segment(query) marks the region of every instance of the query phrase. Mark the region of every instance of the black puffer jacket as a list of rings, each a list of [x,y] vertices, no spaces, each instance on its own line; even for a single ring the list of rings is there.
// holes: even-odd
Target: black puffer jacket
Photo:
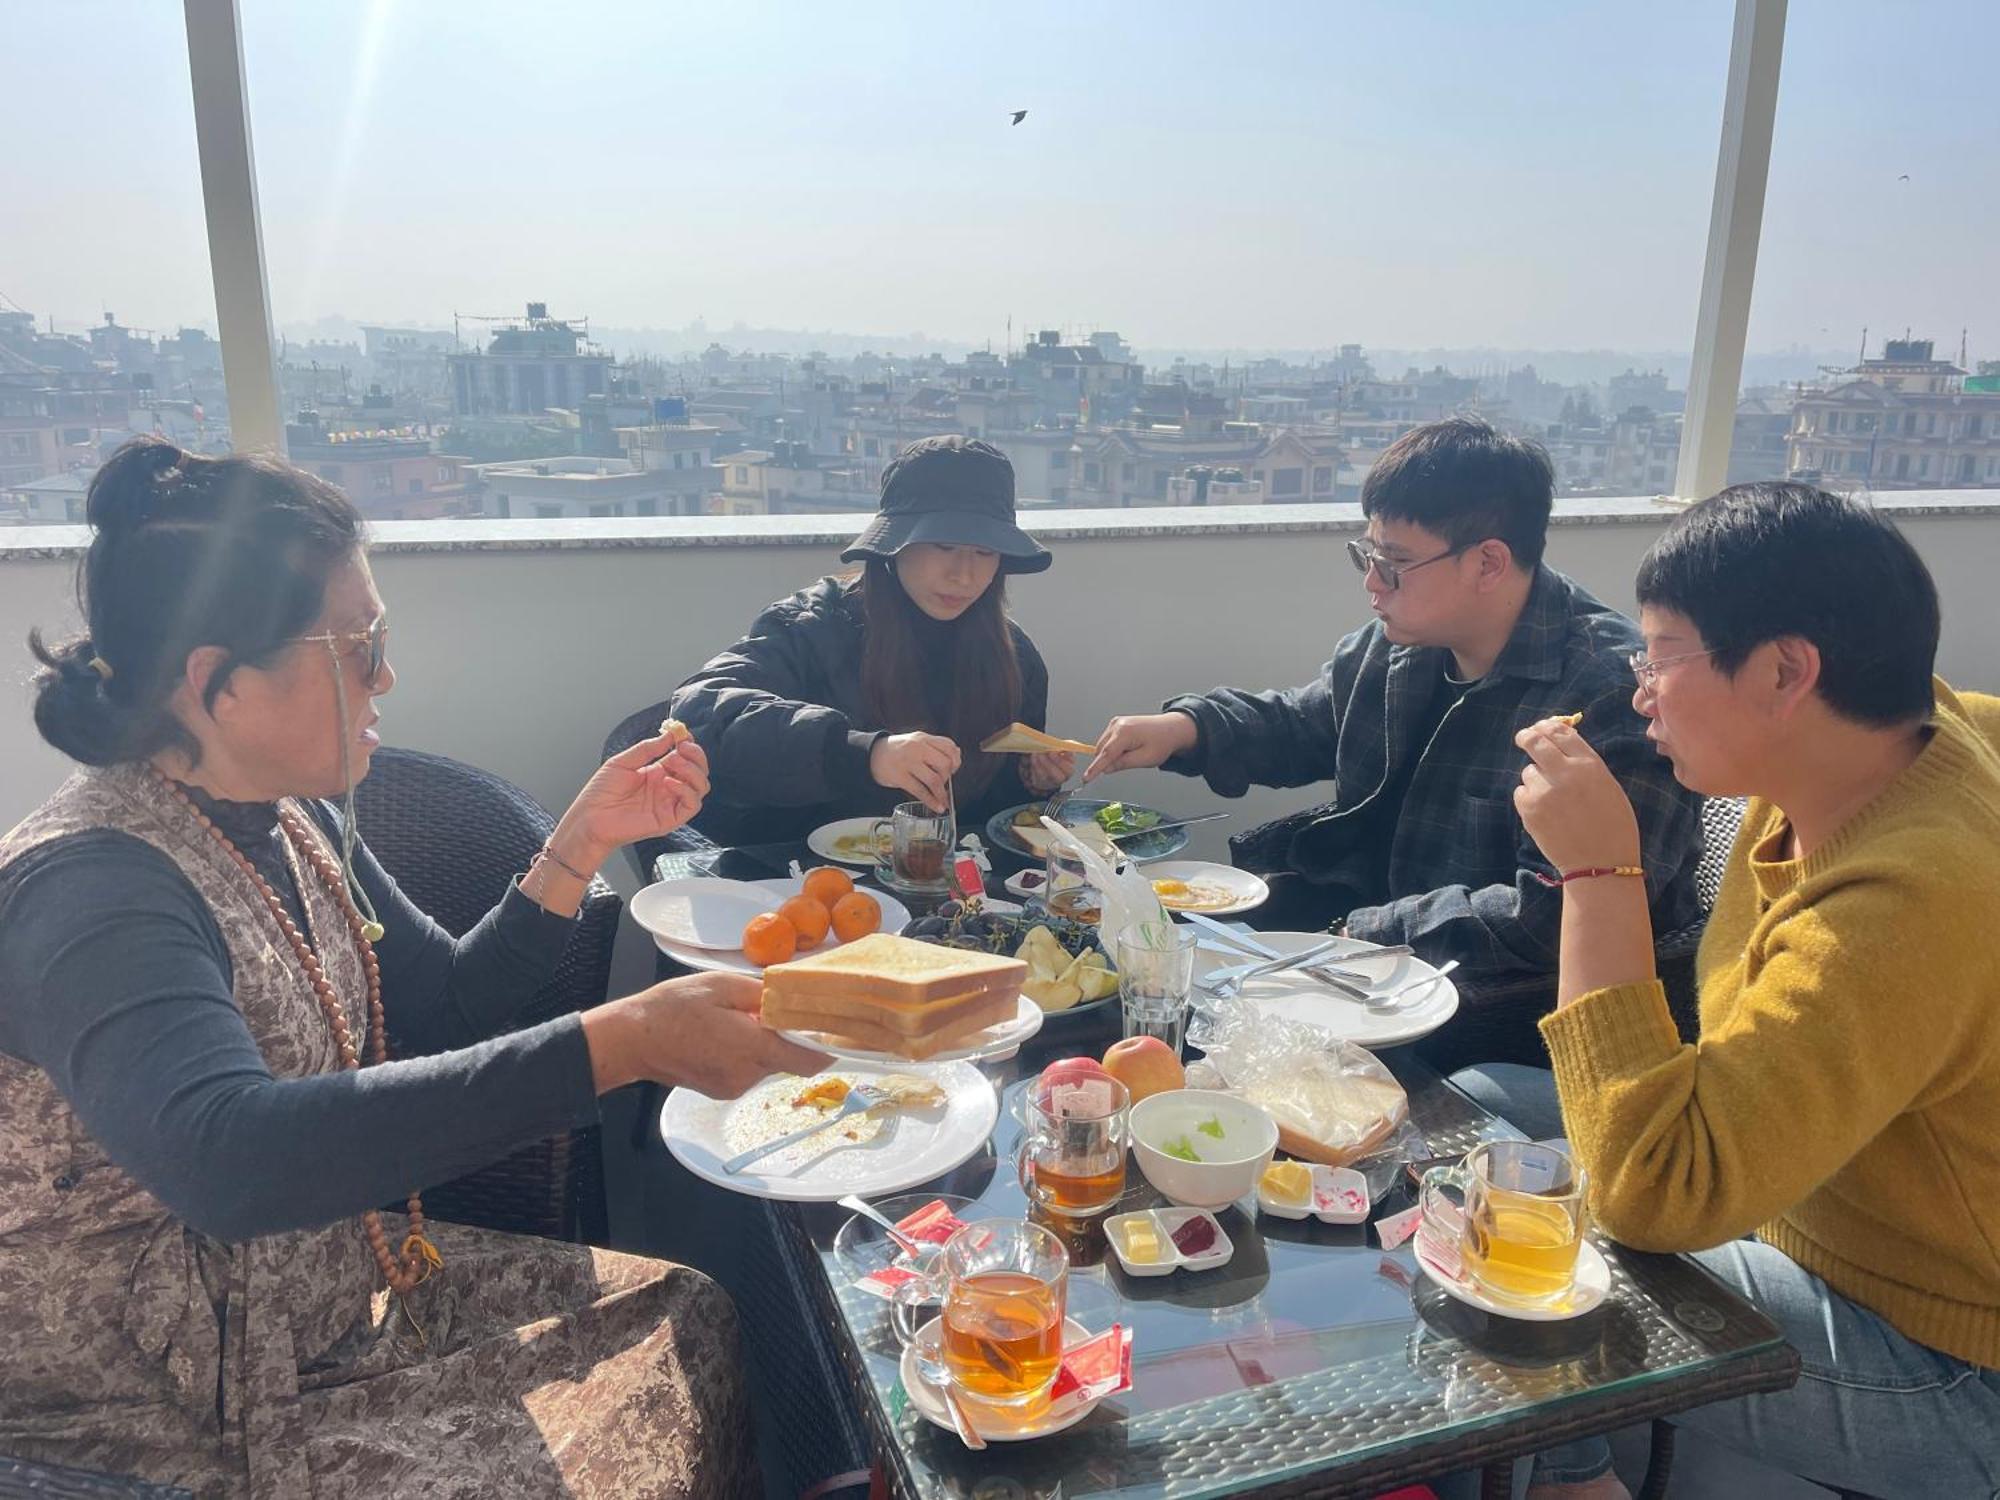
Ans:
[[[671,713],[685,723],[711,760],[712,790],[694,826],[720,844],[737,845],[798,839],[825,822],[851,816],[884,815],[908,795],[876,784],[868,771],[873,745],[887,730],[869,720],[859,679],[867,624],[858,582],[829,577],[763,611],[745,638],[715,657],[674,692]],[[1020,757],[1004,756],[992,778],[976,797],[959,796],[960,832],[977,832],[990,813],[1029,799],[1019,779]],[[1045,664],[1024,630],[1009,624],[1022,675],[1021,722],[1045,728],[1048,678]]]

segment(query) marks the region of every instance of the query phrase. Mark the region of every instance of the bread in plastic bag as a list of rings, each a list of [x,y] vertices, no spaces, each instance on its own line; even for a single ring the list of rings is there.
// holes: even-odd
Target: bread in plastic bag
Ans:
[[[1224,1087],[1266,1110],[1279,1125],[1279,1147],[1294,1157],[1334,1166],[1349,1166],[1385,1147],[1408,1119],[1408,1098],[1402,1086],[1374,1054],[1314,1027],[1262,1012],[1239,1002],[1213,1006],[1197,1006],[1190,1023],[1189,1041],[1203,1050]]]

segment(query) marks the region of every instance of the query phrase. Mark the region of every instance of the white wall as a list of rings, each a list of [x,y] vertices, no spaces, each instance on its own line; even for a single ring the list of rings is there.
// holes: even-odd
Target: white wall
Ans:
[[[392,650],[400,685],[382,704],[387,741],[450,754],[500,772],[558,809],[591,770],[607,729],[627,713],[657,699],[744,628],[762,605],[838,566],[833,548],[770,545],[381,553],[374,568],[394,616]],[[1359,586],[1332,531],[1063,539],[1051,571],[1012,582],[1015,609],[1051,664],[1051,730],[1089,740],[1114,712],[1152,710],[1165,696],[1222,683],[1261,687],[1306,680],[1340,634],[1363,620]],[[71,560],[12,561],[0,556],[0,827],[28,812],[60,780],[65,764],[36,737],[29,713],[30,662],[22,643],[31,624],[59,635],[74,626]],[[1901,522],[1935,574],[1945,601],[1944,675],[1971,688],[2000,687],[1992,644],[2000,640],[2000,518],[1918,517]],[[1552,532],[1550,560],[1614,606],[1630,610],[1633,569],[1658,524],[1559,524]],[[1201,783],[1138,771],[1107,784],[1117,793],[1195,812],[1218,804]],[[1197,830],[1201,853],[1219,851],[1229,832],[1307,801],[1310,791],[1252,793],[1233,821]]]

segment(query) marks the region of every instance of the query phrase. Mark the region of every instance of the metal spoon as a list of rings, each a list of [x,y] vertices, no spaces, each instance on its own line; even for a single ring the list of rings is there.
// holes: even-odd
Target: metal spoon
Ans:
[[[902,1249],[914,1258],[923,1260],[938,1247],[924,1244],[903,1234],[896,1225],[878,1210],[857,1195],[850,1194],[837,1199],[838,1206],[846,1207],[877,1225]]]

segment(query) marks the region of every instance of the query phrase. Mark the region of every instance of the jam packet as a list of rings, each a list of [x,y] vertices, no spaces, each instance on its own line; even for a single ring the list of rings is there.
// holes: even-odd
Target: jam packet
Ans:
[[[957,1217],[943,1200],[939,1199],[921,1207],[897,1222],[896,1228],[904,1237],[923,1243],[941,1245],[960,1229],[965,1228],[965,1222]]]
[[[1132,1330],[1117,1324],[1065,1351],[1062,1364],[1048,1397],[1050,1416],[1059,1416],[1075,1405],[1087,1404],[1132,1387]]]

